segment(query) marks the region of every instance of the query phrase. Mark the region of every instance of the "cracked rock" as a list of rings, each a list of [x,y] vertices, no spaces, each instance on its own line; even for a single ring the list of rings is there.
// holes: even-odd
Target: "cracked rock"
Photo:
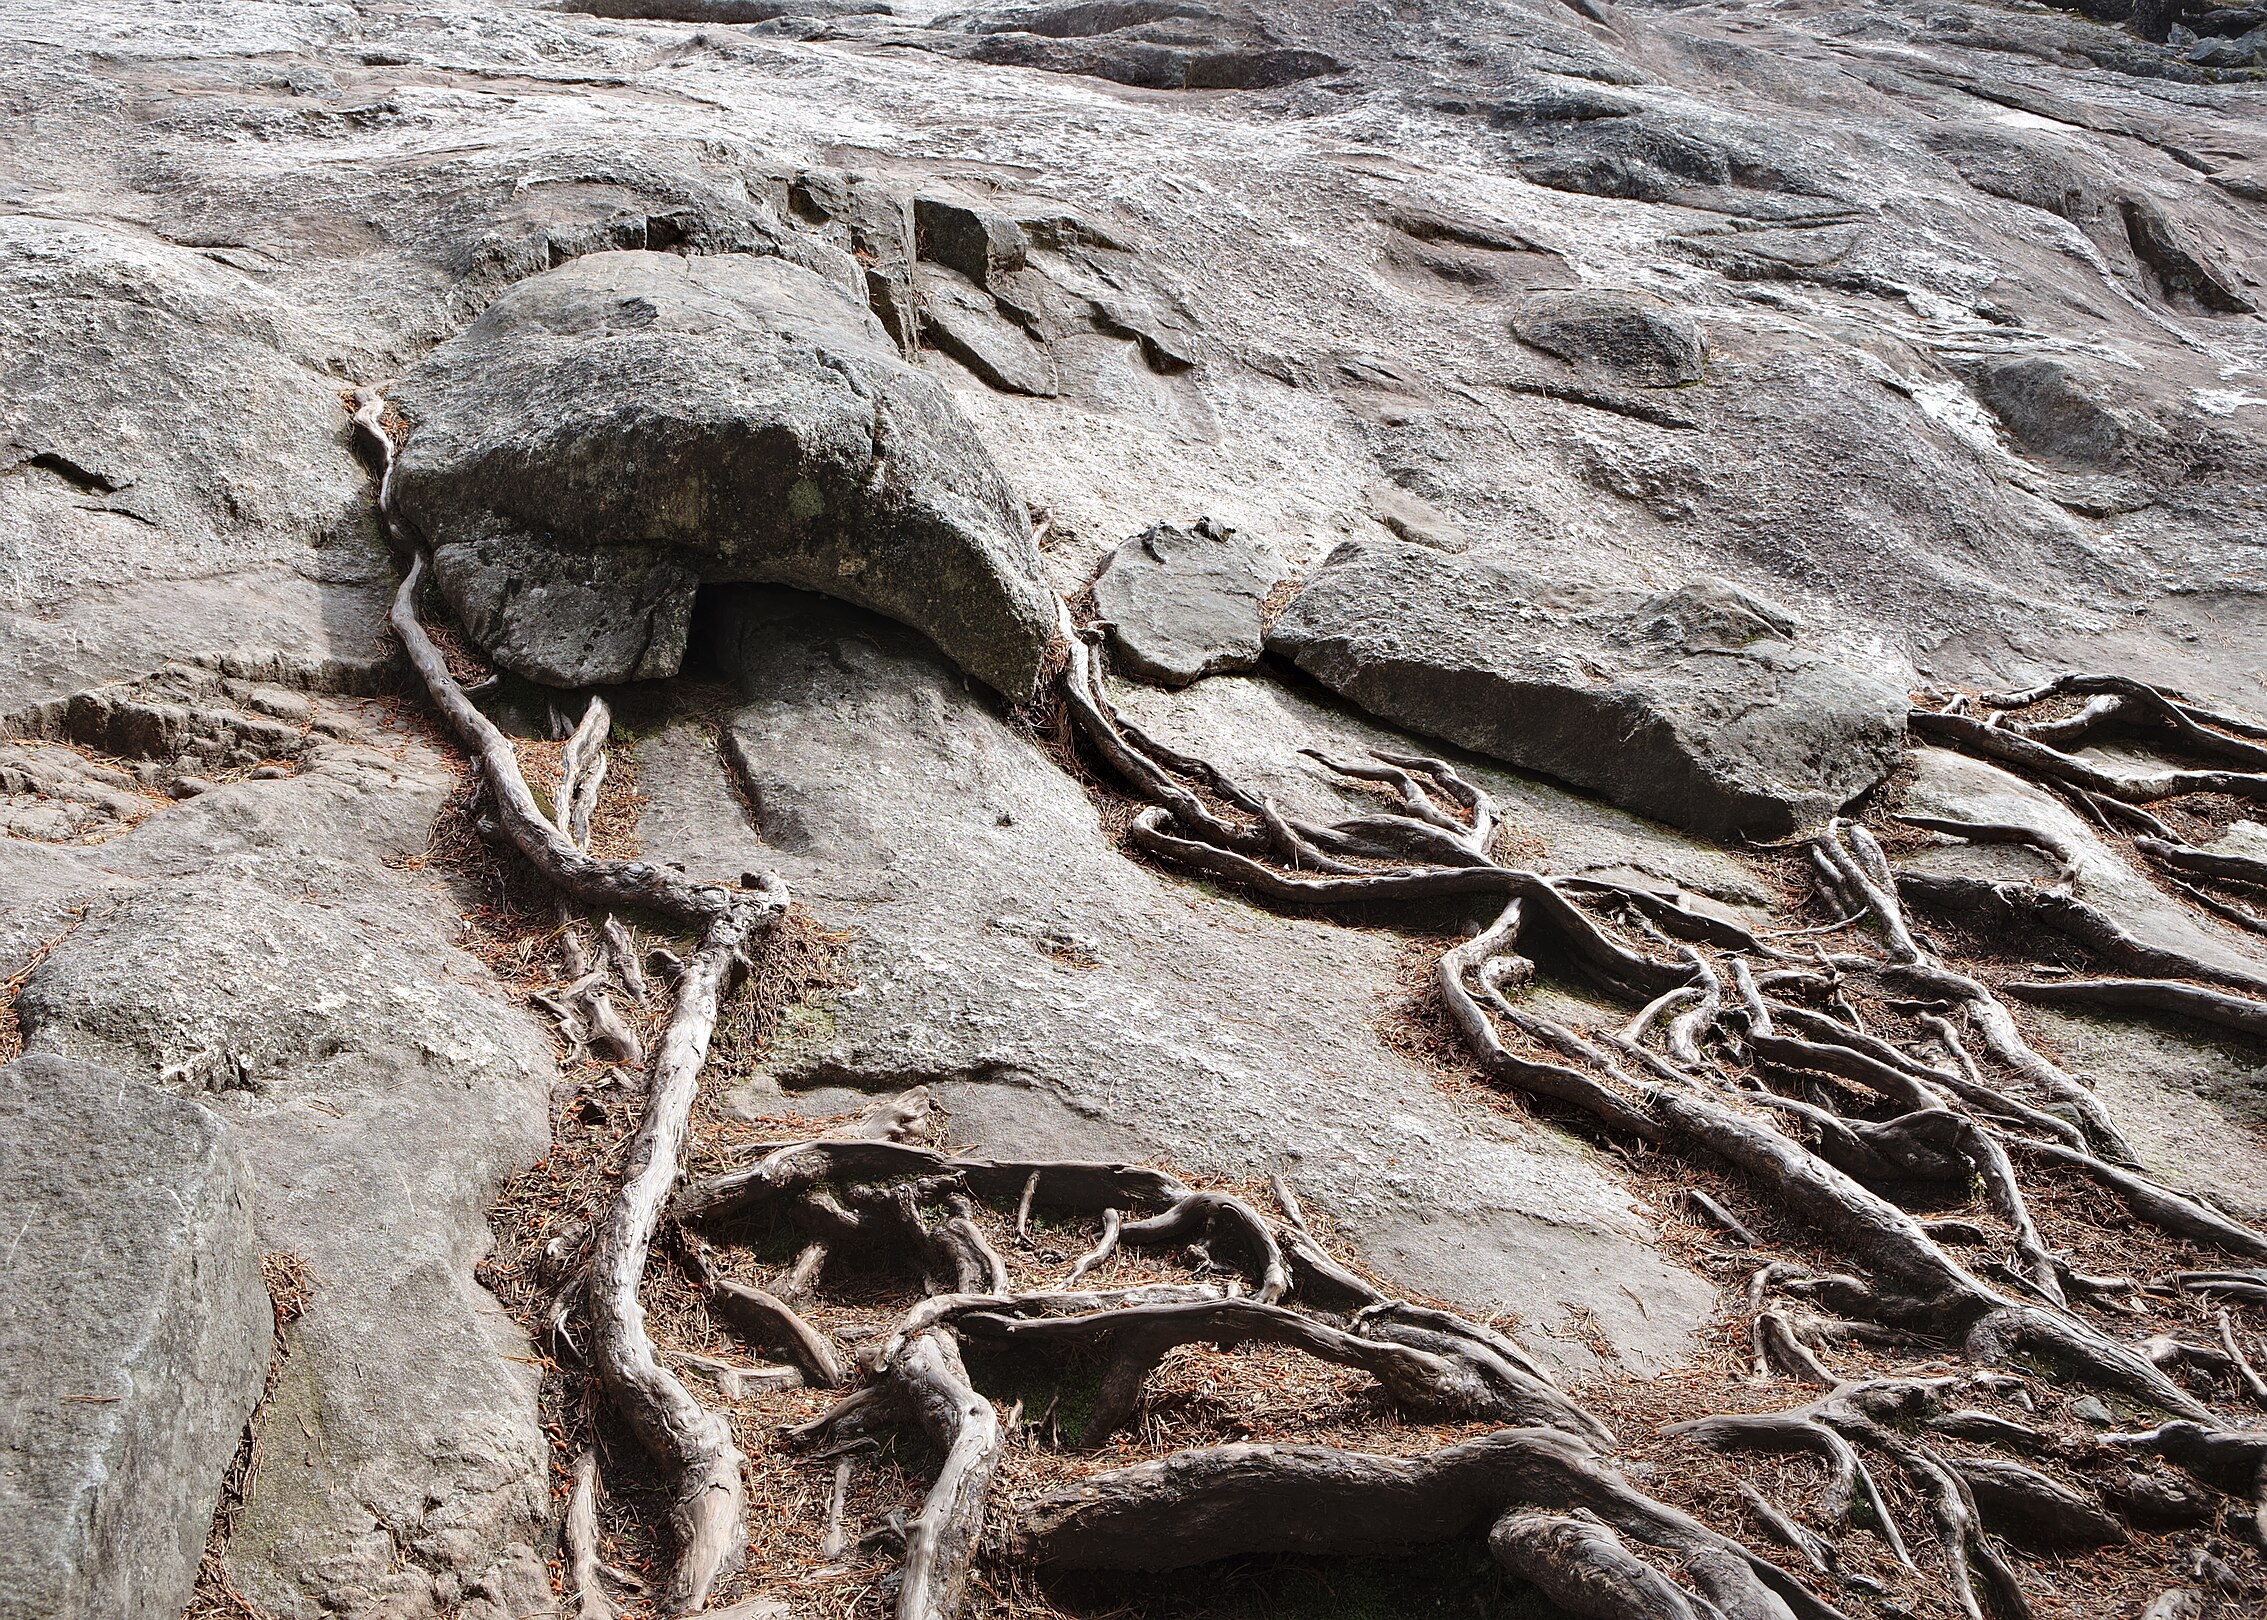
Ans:
[[[0,1069],[0,1201],[11,1229],[0,1301],[0,1615],[12,1620],[85,1620],[176,1614],[188,1599],[222,1481],[268,1370],[273,1323],[252,1222],[252,1180],[234,1135],[212,1111],[99,1066],[36,1053]]]

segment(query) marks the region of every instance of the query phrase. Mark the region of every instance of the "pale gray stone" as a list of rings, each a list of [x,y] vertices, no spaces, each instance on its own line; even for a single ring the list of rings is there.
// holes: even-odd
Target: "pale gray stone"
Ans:
[[[1097,613],[1108,623],[1111,647],[1127,672],[1162,685],[1179,688],[1208,675],[1254,667],[1262,654],[1262,603],[1280,575],[1280,564],[1241,532],[1201,519],[1190,528],[1161,524],[1119,546],[1092,587]]]
[[[53,894],[24,931],[62,930],[16,1002],[28,1048],[92,1061],[191,1098],[227,1121],[255,1182],[259,1247],[297,1251],[314,1279],[265,1414],[266,1453],[228,1550],[231,1579],[278,1620],[404,1620],[440,1614],[513,1620],[549,1602],[538,1545],[549,1530],[548,1464],[525,1342],[471,1274],[491,1242],[486,1214],[505,1178],[539,1157],[547,1143],[549,1051],[526,1012],[502,1001],[480,966],[454,948],[459,918],[446,893],[391,868],[420,854],[453,777],[427,746],[373,731],[327,704],[299,775],[215,786],[88,850],[55,850],[32,894]],[[55,909],[73,892],[103,903],[74,928]]]
[[[253,1181],[233,1134],[213,1112],[107,1068],[36,1053],[0,1069],[0,1206],[6,1257],[0,1264],[0,1615],[10,1620],[139,1620],[176,1614],[188,1599],[222,1482],[268,1370],[273,1324],[252,1217]]]
[[[1383,718],[1600,793],[1617,804],[1712,837],[1779,837],[1825,819],[1886,775],[1899,755],[1907,698],[1887,672],[1856,670],[1815,652],[1784,611],[1720,580],[1702,578],[1669,590],[1549,576],[1496,558],[1452,556],[1395,541],[1342,545],[1309,580],[1269,633],[1268,645],[1334,690]]]

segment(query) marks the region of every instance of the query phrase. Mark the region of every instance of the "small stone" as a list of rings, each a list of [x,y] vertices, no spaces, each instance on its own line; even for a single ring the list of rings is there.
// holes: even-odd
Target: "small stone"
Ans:
[[[209,792],[214,784],[200,777],[190,775],[176,778],[167,785],[166,791],[175,799],[184,800]]]
[[[2095,1396],[2081,1395],[2068,1402],[2067,1410],[2072,1418],[2098,1428],[2109,1428],[2115,1426],[2116,1419],[2107,1406]]]
[[[1168,687],[1183,687],[1204,676],[1254,667],[1263,652],[1261,606],[1279,573],[1275,560],[1238,531],[1201,518],[1191,529],[1161,524],[1117,548],[1096,580],[1094,594],[1098,612],[1109,625],[1113,650],[1129,673]]]
[[[1623,384],[1644,387],[1675,387],[1699,381],[1705,367],[1706,345],[1702,330],[1687,314],[1658,299],[1630,292],[1572,290],[1533,293],[1523,300],[1511,323],[1520,340],[1567,362],[1595,366]]]
[[[926,196],[914,199],[914,214],[920,259],[951,268],[979,287],[989,287],[995,277],[1024,267],[1027,252],[1024,234],[1015,221],[994,212],[946,198]]]
[[[1450,553],[1462,553],[1471,549],[1471,537],[1454,519],[1419,497],[1391,483],[1382,481],[1369,485],[1364,492],[1371,511],[1386,528],[1403,541]]]

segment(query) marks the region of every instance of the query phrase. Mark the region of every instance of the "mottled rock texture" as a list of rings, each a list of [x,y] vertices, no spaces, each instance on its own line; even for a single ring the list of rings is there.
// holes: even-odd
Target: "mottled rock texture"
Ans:
[[[1262,653],[1262,607],[1279,571],[1275,561],[1243,534],[1201,520],[1189,528],[1159,525],[1117,548],[1093,586],[1096,612],[1109,624],[1111,645],[1122,666],[1137,677],[1180,688],[1204,676],[1253,667]]]
[[[1785,611],[1720,580],[1702,578],[1664,591],[1539,574],[1503,561],[1457,557],[1400,542],[1345,545],[1324,562],[1270,632],[1269,644],[1326,685],[1384,718],[1595,791],[1627,808],[1715,838],[1778,837],[1820,822],[1889,773],[1901,744],[1906,696],[1884,673],[1855,670],[1815,651]]]
[[[413,425],[397,475],[401,509],[434,546],[436,576],[475,641],[507,669],[558,686],[669,676],[682,662],[695,590],[703,580],[752,580],[820,587],[914,624],[1011,699],[1030,695],[1054,624],[1024,515],[946,391],[904,363],[878,319],[815,273],[774,258],[696,258],[641,252],[590,255],[513,288],[406,380],[398,400]]]
[[[176,1614],[188,1599],[226,1467],[267,1375],[273,1325],[252,1218],[253,1180],[233,1133],[213,1112],[107,1068],[38,1054],[0,1068],[0,1197],[12,1229],[0,1302],[0,1613],[12,1620],[107,1620]]]

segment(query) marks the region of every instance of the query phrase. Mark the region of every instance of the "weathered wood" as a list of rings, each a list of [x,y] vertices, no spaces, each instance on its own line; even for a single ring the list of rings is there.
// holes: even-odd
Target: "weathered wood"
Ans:
[[[958,1620],[973,1555],[983,1531],[990,1484],[1004,1449],[1004,1437],[995,1409],[970,1383],[950,1332],[935,1328],[916,1335],[892,1357],[890,1375],[900,1397],[921,1427],[946,1451],[945,1461],[909,1529],[896,1611],[898,1620]]]
[[[645,1112],[628,1148],[620,1190],[593,1232],[589,1294],[595,1370],[609,1398],[670,1481],[671,1517],[677,1556],[662,1595],[669,1612],[685,1614],[703,1607],[715,1583],[738,1567],[746,1542],[744,1461],[726,1421],[707,1410],[659,1361],[645,1327],[638,1291],[664,1209],[677,1181],[686,1132],[722,995],[747,943],[750,915],[737,908],[713,921],[678,980],[676,1004],[649,1071]]]
[[[721,1316],[764,1348],[785,1349],[816,1388],[840,1387],[848,1382],[847,1370],[830,1341],[784,1301],[765,1290],[725,1279],[712,1285],[711,1299]]]
[[[616,1620],[620,1612],[601,1584],[596,1507],[598,1468],[596,1453],[587,1449],[577,1458],[567,1511],[562,1525],[562,1540],[567,1554],[569,1591],[575,1603],[577,1620]]]
[[[1815,1620],[1838,1620],[1838,1611],[1777,1566],[1635,1489],[1580,1442],[1549,1429],[1514,1429],[1416,1457],[1388,1457],[1313,1446],[1233,1445],[1181,1452],[1162,1460],[1089,1477],[1024,1507],[1010,1530],[1014,1552],[1045,1568],[1171,1571],[1251,1552],[1390,1556],[1477,1532],[1516,1507],[1559,1513],[1583,1510],[1631,1541],[1684,1560],[1706,1559],[1721,1598],[1754,1605],[1734,1612]]]

